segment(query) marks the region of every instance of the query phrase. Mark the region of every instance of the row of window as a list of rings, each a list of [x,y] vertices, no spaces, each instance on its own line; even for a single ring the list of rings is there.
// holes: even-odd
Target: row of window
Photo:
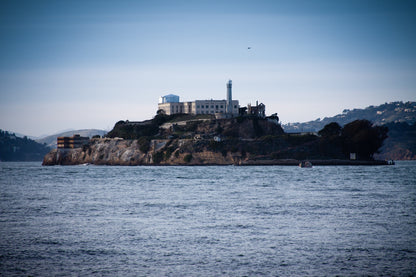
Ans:
[[[201,105],[197,105],[197,109],[202,108],[203,110],[204,106],[207,110],[209,107],[209,105],[204,105],[206,106],[203,105],[199,106]],[[215,105],[215,108],[218,109],[219,107],[219,105]],[[220,105],[220,108],[223,109],[223,105]],[[214,108],[214,105],[211,105],[211,108]]]
[[[179,112],[179,108],[177,105],[176,107],[176,113],[178,113]],[[180,112],[183,112],[182,111],[182,105],[180,108]],[[173,112],[173,106],[171,111]]]
[[[199,108],[204,109],[204,106],[207,110],[209,107],[209,105],[204,105],[206,106],[202,105],[201,106],[199,105],[198,104],[196,108],[199,109]],[[215,105],[215,108],[218,109],[219,107],[219,105]],[[221,110],[222,109],[224,108],[223,105],[220,105]],[[234,105],[234,109],[237,109],[237,105]],[[211,105],[211,109],[214,108],[214,105]]]

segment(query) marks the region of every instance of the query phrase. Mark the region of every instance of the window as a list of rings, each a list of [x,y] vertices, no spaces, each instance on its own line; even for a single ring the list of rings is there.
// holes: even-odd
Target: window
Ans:
[[[223,105],[219,106],[222,108],[223,108]]]
[[[218,109],[218,105],[216,105],[216,109]]]
[[[206,105],[207,110],[209,107],[209,105]]]

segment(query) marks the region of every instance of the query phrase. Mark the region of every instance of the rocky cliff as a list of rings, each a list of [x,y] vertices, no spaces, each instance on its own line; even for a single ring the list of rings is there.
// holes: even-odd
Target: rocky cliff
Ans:
[[[203,146],[197,147],[202,142],[189,139],[179,139],[151,140],[149,150],[142,153],[139,140],[130,140],[105,138],[103,139],[92,139],[89,144],[82,148],[72,149],[54,149],[45,156],[43,161],[43,165],[68,165],[85,164],[108,165],[207,165],[211,164],[224,165],[236,164],[240,162],[242,155],[241,153],[221,152],[212,151]]]

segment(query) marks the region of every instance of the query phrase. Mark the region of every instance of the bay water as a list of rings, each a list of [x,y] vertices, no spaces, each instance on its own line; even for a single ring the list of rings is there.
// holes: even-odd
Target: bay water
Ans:
[[[416,161],[398,162],[393,166],[315,166],[311,168],[284,166],[220,166],[170,167],[66,166],[43,167],[40,163],[0,163],[0,276],[7,276],[409,276],[416,275]]]

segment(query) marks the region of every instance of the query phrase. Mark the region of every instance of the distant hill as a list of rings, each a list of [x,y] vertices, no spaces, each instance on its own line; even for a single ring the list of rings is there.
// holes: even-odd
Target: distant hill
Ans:
[[[43,144],[38,143],[31,139],[25,136],[22,138],[13,133],[1,130],[0,131],[0,161],[41,161],[46,154],[50,151],[50,148]]]
[[[360,119],[365,119],[370,121],[376,125],[383,125],[389,123],[401,123],[405,122],[409,124],[412,124],[416,122],[416,102],[390,102],[392,103],[387,103],[377,106],[370,106],[364,109],[345,110],[340,114],[334,116],[301,123],[293,123],[283,124],[282,126],[285,132],[289,133],[298,132],[316,132],[322,129],[326,125],[332,122],[335,122],[342,126],[355,120]]]
[[[36,140],[36,142],[43,144],[45,143],[48,147],[52,148],[56,148],[57,146],[57,137],[64,136],[73,136],[74,134],[78,134],[82,136],[88,137],[92,137],[98,135],[103,136],[108,132],[104,130],[92,129],[83,129],[81,130],[73,130],[60,133],[52,135],[39,139]]]
[[[376,159],[399,160],[416,160],[416,123],[410,125],[404,121],[403,123],[391,123],[385,124],[389,129],[388,133],[388,137],[385,141],[384,144],[380,150],[380,154],[376,154]]]

